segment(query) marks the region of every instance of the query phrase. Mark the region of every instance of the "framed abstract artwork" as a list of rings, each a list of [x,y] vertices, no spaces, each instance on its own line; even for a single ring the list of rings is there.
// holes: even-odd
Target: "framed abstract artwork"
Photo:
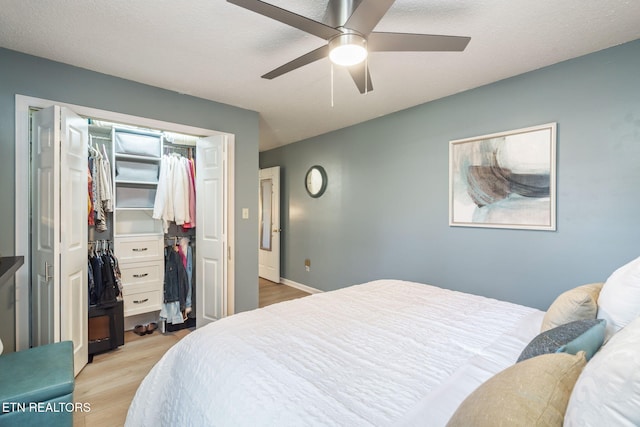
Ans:
[[[537,126],[470,138],[450,141],[449,148],[449,225],[453,226],[548,230],[556,230],[556,122]]]

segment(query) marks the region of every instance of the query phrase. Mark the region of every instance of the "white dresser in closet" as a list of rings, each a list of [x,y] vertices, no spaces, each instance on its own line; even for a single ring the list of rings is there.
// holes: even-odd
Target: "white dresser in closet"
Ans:
[[[124,317],[160,310],[163,299],[164,261],[164,241],[161,221],[152,218],[153,206],[157,187],[162,151],[162,136],[156,133],[117,128],[113,129],[115,203],[114,216],[114,239],[115,253],[118,258],[122,277],[124,304]]]

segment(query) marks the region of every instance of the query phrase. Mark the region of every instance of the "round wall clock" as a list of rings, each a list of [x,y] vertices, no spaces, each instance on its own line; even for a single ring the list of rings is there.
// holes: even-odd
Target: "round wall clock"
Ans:
[[[315,198],[319,197],[323,194],[326,189],[327,185],[327,176],[326,172],[323,167],[318,165],[313,165],[308,171],[305,178],[305,186],[306,190],[310,196]]]

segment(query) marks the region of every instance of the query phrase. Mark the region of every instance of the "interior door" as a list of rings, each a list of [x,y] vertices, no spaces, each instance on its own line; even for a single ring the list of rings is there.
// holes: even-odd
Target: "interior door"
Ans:
[[[280,224],[280,166],[259,170],[260,189],[259,204],[259,224],[260,228],[259,235],[259,276],[276,283],[280,283],[280,233],[281,229]]]
[[[226,283],[225,258],[227,250],[226,222],[225,218],[226,212],[225,180],[226,176],[226,147],[224,136],[214,136],[198,140],[196,148],[196,240],[197,244],[196,257],[196,328],[226,316]]]
[[[32,260],[32,345],[36,346],[59,341],[72,340],[74,349],[74,370],[76,375],[86,364],[88,359],[87,234],[87,162],[88,126],[86,121],[67,109],[53,106],[33,114],[32,135]]]
[[[38,346],[59,341],[60,337],[59,315],[60,297],[59,279],[56,273],[59,271],[59,255],[60,228],[54,225],[59,223],[60,179],[59,169],[60,165],[60,143],[60,110],[55,106],[33,113],[31,131],[32,156],[31,165],[32,254],[31,271],[31,346]]]
[[[87,224],[88,186],[87,156],[88,146],[88,125],[86,120],[67,109],[61,108],[60,194],[60,341],[72,340],[74,349],[74,372],[76,376],[88,361],[88,307],[87,264],[88,228]]]

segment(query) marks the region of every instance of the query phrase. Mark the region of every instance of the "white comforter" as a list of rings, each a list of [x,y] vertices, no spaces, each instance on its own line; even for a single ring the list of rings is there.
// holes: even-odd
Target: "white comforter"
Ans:
[[[537,334],[543,313],[528,307],[410,282],[382,280],[282,303],[223,319],[193,332],[168,351],[140,385],[128,414],[126,426],[343,426],[444,425],[461,401],[484,380],[513,363],[531,338]]]

